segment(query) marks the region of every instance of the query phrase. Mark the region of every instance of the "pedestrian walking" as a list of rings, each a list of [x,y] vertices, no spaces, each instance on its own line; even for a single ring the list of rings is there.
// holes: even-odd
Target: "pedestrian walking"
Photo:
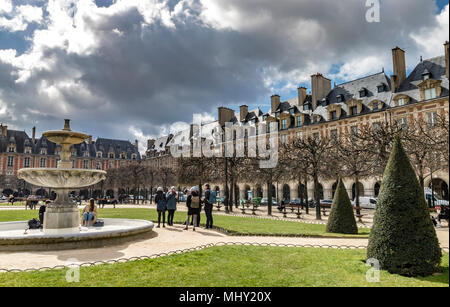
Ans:
[[[165,229],[165,212],[167,208],[166,195],[165,195],[162,187],[158,187],[157,192],[155,198],[155,203],[157,204],[158,220],[158,224],[157,228],[160,228],[161,216],[162,218],[163,226]]]
[[[193,229],[195,232],[195,228],[198,224],[197,223],[197,217],[200,213],[200,199],[198,189],[197,187],[191,187],[191,192],[187,199],[186,204],[188,208],[187,218],[186,222],[186,226],[183,230],[188,230],[189,221],[192,216],[193,225]]]
[[[168,217],[167,222],[169,226],[173,226],[173,222],[174,214],[177,208],[177,194],[176,189],[173,185],[170,190],[167,194],[166,196],[167,202]]]

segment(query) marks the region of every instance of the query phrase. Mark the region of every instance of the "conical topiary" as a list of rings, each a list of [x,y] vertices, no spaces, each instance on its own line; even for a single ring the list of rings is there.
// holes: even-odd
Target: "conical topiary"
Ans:
[[[413,168],[401,144],[400,138],[396,136],[390,157],[385,170],[375,213],[373,226],[370,235],[367,253],[367,259],[373,258],[379,261],[381,269],[394,273],[409,276],[423,276],[430,275],[438,271],[442,254],[433,224],[424,197],[424,192],[420,186]]]
[[[332,205],[331,212],[329,216],[327,224],[326,231],[330,233],[357,234],[358,230],[355,219],[352,206],[346,190],[341,178],[339,181],[334,197]]]

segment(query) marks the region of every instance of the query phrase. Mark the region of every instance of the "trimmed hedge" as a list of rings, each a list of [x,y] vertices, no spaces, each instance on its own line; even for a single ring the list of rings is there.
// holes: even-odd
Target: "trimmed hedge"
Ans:
[[[354,215],[352,206],[346,190],[341,178],[340,178],[334,197],[331,209],[331,212],[328,219],[326,230],[326,232],[331,233],[353,234],[357,234],[358,230]]]
[[[370,234],[367,252],[367,258],[373,258],[378,260],[382,269],[394,273],[407,276],[426,276],[438,272],[442,254],[433,224],[431,220],[429,211],[424,198],[424,192],[421,188],[409,159],[402,146],[400,139],[396,137],[388,163],[385,170],[375,213],[373,226]]]

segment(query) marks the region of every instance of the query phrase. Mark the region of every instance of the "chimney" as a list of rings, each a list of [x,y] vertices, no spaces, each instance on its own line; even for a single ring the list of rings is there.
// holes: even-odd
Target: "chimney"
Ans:
[[[235,115],[233,110],[225,107],[219,107],[218,110],[219,125],[224,126],[226,122],[231,122],[231,121]]]
[[[240,106],[240,121],[244,121],[246,118],[248,114],[248,107],[247,105],[244,105]]]
[[[89,135],[88,140],[88,144],[91,145],[92,143],[92,137],[93,136]]]
[[[1,125],[1,136],[6,137],[7,137],[7,125]]]
[[[304,102],[306,99],[307,93],[306,95],[307,89],[304,87],[299,87],[298,90],[298,106],[302,106]]]
[[[450,79],[449,76],[449,43],[447,40],[444,45],[445,49],[445,55],[446,71],[446,75],[447,79]]]
[[[32,130],[32,142],[33,146],[35,144],[36,136],[36,127],[33,127]]]
[[[137,148],[135,149],[139,149],[138,145],[138,141],[136,138],[134,146]]]
[[[280,96],[275,94],[276,95],[271,96],[271,113],[275,113],[278,108],[280,104]]]
[[[406,68],[405,55],[405,51],[398,47],[396,47],[392,50],[393,64],[393,68],[394,74],[391,78],[391,87],[393,92],[396,92],[401,84],[406,78]]]
[[[312,105],[313,111],[317,106],[317,102],[321,100],[327,96],[327,95],[331,90],[331,80],[325,78],[322,74],[318,73],[316,74],[311,76],[312,99]]]

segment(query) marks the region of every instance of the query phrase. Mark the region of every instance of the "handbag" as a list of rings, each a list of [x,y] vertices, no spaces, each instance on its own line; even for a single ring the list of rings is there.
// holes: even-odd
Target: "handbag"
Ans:
[[[104,225],[104,221],[102,220],[97,220],[93,225],[93,227],[103,227]]]

